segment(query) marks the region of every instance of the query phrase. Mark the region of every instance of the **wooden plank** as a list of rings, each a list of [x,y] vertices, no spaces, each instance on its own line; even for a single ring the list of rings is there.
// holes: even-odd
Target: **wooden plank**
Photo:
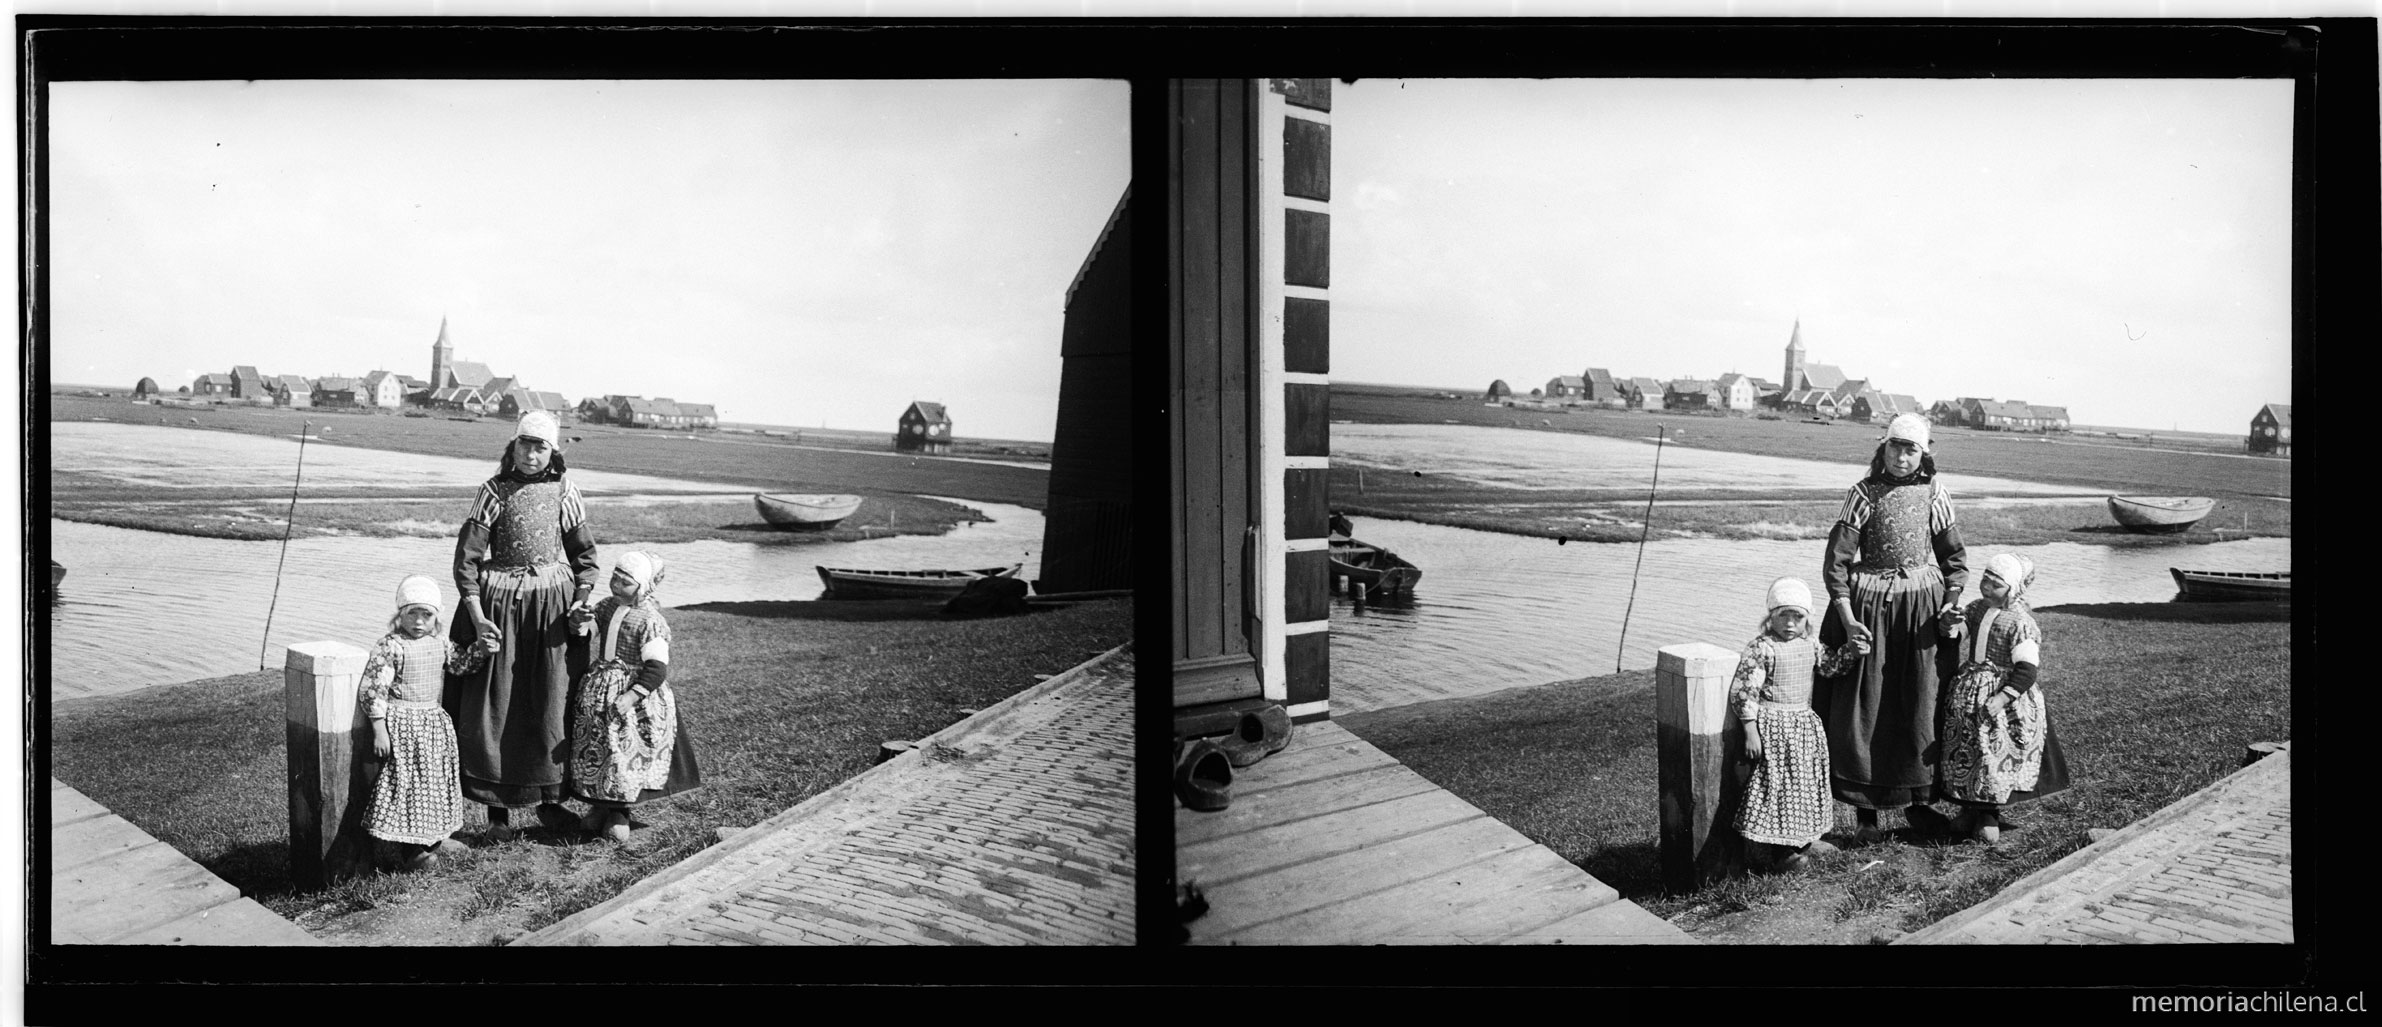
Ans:
[[[1187,845],[1177,845],[1177,874],[1183,878],[1221,883],[1268,876],[1372,846],[1390,844],[1414,835],[1485,818],[1485,814],[1440,790],[1427,789],[1382,801]]]
[[[1255,644],[1249,636],[1250,619],[1257,616],[1255,554],[1247,531],[1256,523],[1262,505],[1250,483],[1260,445],[1253,414],[1259,333],[1254,289],[1255,267],[1252,250],[1254,160],[1251,148],[1253,84],[1245,79],[1221,80],[1216,92],[1216,198],[1217,282],[1221,403],[1219,408],[1221,449],[1216,498],[1220,508],[1218,548],[1222,561],[1219,593],[1222,653],[1249,653]]]
[[[1224,84],[1213,79],[1182,82],[1182,107],[1177,119],[1183,138],[1178,153],[1182,212],[1180,248],[1181,278],[1175,283],[1181,297],[1183,389],[1177,401],[1184,414],[1182,448],[1177,457],[1185,474],[1178,496],[1187,548],[1181,574],[1183,600],[1176,605],[1186,647],[1179,657],[1195,659],[1225,654],[1223,613],[1234,600],[1225,594],[1221,561],[1237,555],[1237,537],[1229,549],[1224,546],[1220,488],[1223,473],[1222,452],[1226,445],[1240,446],[1240,439],[1223,437],[1219,410],[1226,405],[1219,260],[1218,103]]]
[[[1284,386],[1284,450],[1288,456],[1328,456],[1330,449],[1330,391],[1328,385],[1293,383]]]
[[[1299,705],[1328,699],[1330,690],[1330,634],[1326,631],[1293,636],[1286,639],[1286,704]]]
[[[1324,468],[1290,468],[1283,472],[1285,506],[1283,537],[1290,539],[1321,539],[1329,536],[1329,470]]]
[[[1289,104],[1327,112],[1331,110],[1332,80],[1328,78],[1288,78],[1284,79],[1268,79],[1269,87],[1273,92],[1283,95]]]
[[[1330,201],[1330,126],[1314,120],[1294,116],[1284,118],[1283,190],[1288,195],[1323,201]]]
[[[1648,912],[1634,902],[1618,900],[1580,913],[1556,923],[1501,940],[1505,944],[1693,944],[1694,940],[1679,928]]]
[[[1194,943],[1207,944],[1233,941],[1236,934],[1266,922],[1326,906],[1355,900],[1530,844],[1527,839],[1491,818],[1480,816],[1399,839],[1389,840],[1206,891],[1211,912],[1191,924]]]
[[[1330,254],[1329,215],[1319,212],[1291,209],[1285,211],[1285,280],[1287,284],[1323,288],[1329,288]]]
[[[1170,615],[1171,656],[1177,661],[1186,658],[1189,651],[1187,569],[1191,551],[1187,546],[1186,506],[1187,420],[1182,403],[1185,392],[1184,351],[1187,307],[1182,286],[1185,275],[1182,238],[1187,211],[1182,178],[1182,125],[1186,83],[1178,79],[1168,85],[1167,150],[1169,154],[1166,229],[1166,277],[1168,300],[1169,347],[1167,363],[1169,382],[1168,426],[1170,585],[1173,594]]]
[[[1284,301],[1284,365],[1287,372],[1329,374],[1329,301],[1300,297],[1286,297]]]
[[[1398,889],[1326,907],[1252,927],[1235,938],[1247,943],[1326,944],[1479,944],[1515,934],[1517,927],[1535,928],[1617,900],[1617,892],[1540,845],[1513,850],[1486,861],[1453,868]]]
[[[111,815],[108,809],[77,790],[53,779],[53,787],[50,794],[52,807],[51,822],[53,828],[81,820]]]
[[[1330,613],[1330,569],[1328,552],[1319,550],[1285,553],[1284,572],[1286,595],[1285,618],[1291,622],[1328,620]]]
[[[110,815],[85,820],[54,828],[51,834],[52,873],[113,857],[141,846],[163,844],[155,838],[119,817]]]
[[[273,913],[251,899],[241,899],[196,911],[166,923],[114,939],[109,943],[125,945],[291,946],[317,946],[325,944],[289,921]]]
[[[52,874],[51,916],[52,925],[67,925],[75,934],[104,942],[239,898],[238,890],[170,847],[161,844],[136,848],[114,857]]]
[[[1217,847],[1236,848],[1253,844],[1246,836],[1253,832],[1294,827],[1355,807],[1429,792],[1434,787],[1427,781],[1392,766],[1352,774],[1244,792],[1236,780],[1232,804],[1224,811],[1202,812],[1176,807],[1178,861],[1217,851]]]

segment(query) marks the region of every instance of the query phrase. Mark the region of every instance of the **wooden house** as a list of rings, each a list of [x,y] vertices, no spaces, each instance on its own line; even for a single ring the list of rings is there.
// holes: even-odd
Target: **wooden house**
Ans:
[[[559,418],[565,418],[574,413],[574,408],[558,393],[515,388],[499,396],[496,412],[506,417],[517,418],[531,411],[545,411],[555,414]]]
[[[913,401],[900,416],[893,446],[897,451],[935,453],[948,453],[951,447],[952,423],[942,404],[937,402]]]
[[[1330,79],[1171,79],[1162,84],[1167,168],[1163,244],[1171,289],[1168,376],[1169,548],[1171,700],[1177,722],[1267,703],[1281,704],[1297,722],[1330,716],[1329,469],[1330,175]]]
[[[1550,379],[1545,388],[1544,395],[1547,399],[1559,401],[1576,401],[1584,399],[1587,393],[1586,381],[1582,376],[1564,375]]]
[[[2291,455],[2292,431],[2292,406],[2288,404],[2268,404],[2261,407],[2251,421],[2248,442],[2248,451],[2254,453],[2269,453],[2286,457]]]
[[[1585,399],[1593,404],[1618,405],[1625,401],[1625,395],[1621,383],[1614,378],[1606,368],[1591,368],[1585,370],[1583,377],[1585,384]]]
[[[1511,399],[1513,395],[1512,388],[1502,379],[1496,379],[1491,382],[1485,394],[1485,402],[1490,405],[1496,405],[1501,404]]]
[[[1047,492],[1039,592],[1063,592],[1132,588],[1142,564],[1134,560],[1132,409],[1132,277],[1131,188],[1122,193],[1065,294],[1060,335],[1061,376]]]
[[[162,390],[154,378],[143,376],[136,384],[132,392],[132,398],[137,401],[146,401],[158,395]]]
[[[1691,410],[1714,409],[1715,386],[1711,381],[1698,379],[1678,379],[1665,385],[1662,401],[1665,410]]]
[[[1937,425],[1946,426],[1957,426],[1965,423],[1965,418],[1959,400],[1938,400],[1925,411],[1929,419]]]
[[[1752,409],[1757,397],[1753,381],[1749,376],[1732,372],[1721,376],[1714,381],[1716,403],[1721,409],[1739,411]]]
[[[2059,406],[2030,405],[2036,429],[2046,431],[2068,431],[2071,426],[2067,409]]]
[[[367,400],[368,394],[360,379],[337,376],[328,376],[314,381],[310,394],[311,404],[318,407],[353,408],[370,405]]]
[[[446,367],[446,387],[468,387],[485,394],[486,387],[497,378],[484,363],[469,361],[453,361]]]
[[[280,375],[270,380],[268,384],[274,405],[295,408],[312,407],[313,384],[303,377],[296,375]]]
[[[375,370],[360,378],[360,402],[366,406],[385,409],[398,407],[402,404],[406,395],[405,381],[403,376],[384,370]]]
[[[271,399],[273,389],[252,365],[238,365],[231,372],[232,384],[230,394],[233,398],[253,400]]]
[[[690,429],[716,429],[719,425],[718,416],[714,405],[686,402],[681,402],[677,405],[682,416],[684,426]]]
[[[1849,380],[1845,373],[1835,365],[1819,364],[1807,364],[1800,367],[1801,380],[1800,387],[1809,389],[1836,390],[1842,386]],[[1798,383],[1789,383],[1790,388]]]
[[[1644,377],[1629,378],[1624,400],[1629,408],[1644,410],[1659,410],[1664,409],[1665,386],[1660,380]]]
[[[197,396],[231,396],[234,386],[234,377],[226,373],[207,373],[196,377],[190,387],[190,394]]]
[[[2030,406],[2021,401],[2007,401],[1985,399],[1977,401],[1977,419],[1972,426],[1992,430],[2026,430],[2033,427],[2034,415]]]
[[[451,387],[431,390],[425,396],[424,405],[436,409],[452,411],[478,413],[483,409],[482,397],[478,389],[471,387]]]

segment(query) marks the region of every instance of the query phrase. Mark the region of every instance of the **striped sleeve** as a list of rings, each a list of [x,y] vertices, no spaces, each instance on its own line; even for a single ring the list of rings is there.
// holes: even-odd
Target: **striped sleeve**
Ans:
[[[1948,489],[1939,484],[1931,484],[1929,515],[1929,534],[1939,534],[1956,524],[1956,520]]]
[[[1873,499],[1858,483],[1848,489],[1839,519],[1840,523],[1857,531],[1864,526],[1873,508]]]
[[[575,485],[566,478],[560,484],[561,528],[567,532],[580,526],[585,522],[585,513],[581,496]]]
[[[465,521],[490,528],[495,525],[503,507],[503,498],[498,494],[493,481],[483,483],[468,515]]]

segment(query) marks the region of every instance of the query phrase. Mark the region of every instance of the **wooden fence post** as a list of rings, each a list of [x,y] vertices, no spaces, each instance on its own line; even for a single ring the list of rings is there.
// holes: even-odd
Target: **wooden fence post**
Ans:
[[[361,673],[367,660],[367,651],[345,642],[319,641],[289,646],[285,670],[285,698],[290,828],[290,874],[299,889],[318,889],[369,866],[373,848],[361,825],[363,808],[380,769],[372,757],[369,727],[358,699]]]
[[[1727,691],[1739,654],[1709,643],[1688,643],[1659,649],[1657,671],[1658,785],[1660,806],[1659,851],[1664,885],[1679,895],[1737,871],[1743,866],[1743,844],[1728,822],[1742,791],[1743,781],[1735,761],[1743,746],[1742,729],[1728,712]]]

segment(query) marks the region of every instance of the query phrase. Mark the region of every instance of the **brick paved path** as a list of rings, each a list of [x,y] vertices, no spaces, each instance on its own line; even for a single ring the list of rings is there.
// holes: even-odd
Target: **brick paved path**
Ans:
[[[1899,940],[1898,944],[2005,943],[2292,943],[2290,753],[2286,750],[2266,758],[2018,882],[1993,899]]]
[[[635,886],[622,895],[516,942],[520,944],[1130,944],[1135,940],[1132,772],[1132,655],[1128,646],[1068,671],[921,742],[918,750],[872,769]]]

